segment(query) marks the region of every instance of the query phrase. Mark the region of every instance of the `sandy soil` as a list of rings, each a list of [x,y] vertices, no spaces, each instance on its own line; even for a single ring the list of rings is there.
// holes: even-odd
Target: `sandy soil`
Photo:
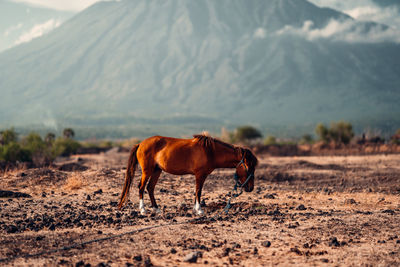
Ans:
[[[194,195],[194,178],[190,176],[175,176],[163,173],[156,188],[156,198],[163,212],[144,216],[138,215],[138,193],[134,185],[129,205],[119,212],[116,207],[119,195],[122,189],[127,153],[109,153],[75,157],[59,163],[59,167],[10,171],[1,175],[0,189],[28,193],[31,198],[15,195],[0,197],[0,265],[24,266],[186,266],[190,264],[200,266],[223,266],[227,265],[244,266],[301,265],[322,266],[400,266],[400,155],[309,157],[264,157],[259,154],[260,164],[256,172],[256,187],[253,192],[244,194],[233,200],[234,204],[227,215],[223,214],[214,220],[205,219],[193,222],[192,208]],[[203,191],[204,209],[208,219],[223,209],[233,186],[233,170],[217,170],[208,177]],[[164,226],[80,246],[68,250],[56,251],[51,250],[94,239],[106,237],[156,225]],[[135,186],[140,174],[140,170],[136,172]],[[26,256],[43,252],[41,256]],[[147,194],[144,202],[149,205]]]

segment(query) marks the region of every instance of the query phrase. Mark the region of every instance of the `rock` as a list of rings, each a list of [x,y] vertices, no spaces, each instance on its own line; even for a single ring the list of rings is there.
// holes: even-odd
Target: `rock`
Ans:
[[[80,267],[85,265],[84,261],[80,260],[82,261],[77,262],[75,265],[75,267]]]
[[[262,246],[266,247],[270,247],[271,246],[271,242],[269,241],[264,241],[263,243],[262,241]]]
[[[91,196],[89,195],[87,195],[86,199],[89,200],[91,200]]]
[[[257,255],[258,253],[258,248],[256,247],[254,247],[253,252],[254,255]]]
[[[200,259],[202,256],[201,252],[197,251],[194,252],[192,252],[185,256],[187,257],[184,258],[184,262],[196,263],[199,257]]]
[[[98,189],[98,190],[94,192],[94,195],[98,194],[102,194],[103,193],[102,189]]]
[[[333,246],[338,247],[340,246],[340,244],[336,237],[332,237],[329,242],[329,246]]]
[[[171,248],[170,253],[172,254],[176,254],[177,252],[178,251],[174,248]]]
[[[346,199],[344,202],[344,204],[351,205],[357,204],[357,203],[354,199],[350,198],[351,199]]]
[[[18,231],[18,227],[14,225],[9,225],[6,229],[7,233],[16,233]]]
[[[149,256],[146,256],[145,260],[144,261],[144,266],[146,267],[150,267],[154,265],[152,263]]]
[[[223,257],[228,256],[231,250],[232,249],[228,247],[226,248],[225,249],[223,255],[222,254]]]
[[[81,171],[85,171],[89,168],[87,167],[77,163],[65,163],[67,164],[63,164],[58,167],[58,170],[69,172]]]
[[[297,206],[296,210],[306,210],[307,209],[303,204],[299,204],[301,205]]]
[[[386,213],[392,215],[396,214],[395,213],[395,211],[390,209],[385,209],[387,210],[383,210],[382,213]]]
[[[296,253],[298,255],[302,255],[303,253],[296,247],[292,248],[291,247],[290,251]]]
[[[275,196],[272,194],[267,194],[262,197],[265,199],[275,199]]]
[[[25,193],[9,191],[4,190],[0,190],[0,198],[31,198],[31,195]]]
[[[138,256],[134,256],[133,259],[136,261],[142,261],[143,259],[141,255],[136,255]]]

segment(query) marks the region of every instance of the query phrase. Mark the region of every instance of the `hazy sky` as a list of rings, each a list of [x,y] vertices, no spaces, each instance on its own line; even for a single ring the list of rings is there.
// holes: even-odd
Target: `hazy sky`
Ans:
[[[296,29],[289,27],[282,29],[278,34],[294,34],[302,36],[310,40],[325,38],[353,42],[371,42],[392,41],[400,43],[400,10],[395,7],[380,7],[371,0],[308,0],[319,6],[326,7],[330,7],[343,12],[358,20],[365,21],[373,21],[391,26],[388,30],[382,30],[377,27],[366,34],[362,33],[362,29],[358,27],[355,23],[339,21],[332,21],[323,29],[314,29],[311,21],[305,21],[302,28]],[[16,16],[8,16],[10,21],[7,20],[7,16],[0,18],[0,52],[5,49],[24,42],[28,42],[34,38],[38,37],[56,28],[64,22],[68,17],[56,15],[64,11],[69,11],[71,15],[80,11],[101,0],[4,0],[14,2],[25,3],[57,10],[54,14],[40,20],[33,20],[28,7],[24,16],[24,20],[18,21]],[[263,29],[257,29],[255,37],[260,38],[264,38],[266,33]],[[121,1],[119,0],[106,0],[109,1]]]
[[[79,11],[93,4],[94,3],[100,1],[98,0],[13,0],[11,1],[17,2],[21,2],[28,3],[36,5],[50,8],[59,10],[78,11]]]

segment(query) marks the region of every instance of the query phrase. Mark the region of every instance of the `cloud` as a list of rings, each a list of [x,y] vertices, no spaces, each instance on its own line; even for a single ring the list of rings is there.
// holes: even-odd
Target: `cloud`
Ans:
[[[264,39],[266,36],[266,31],[265,29],[260,27],[261,28],[257,28],[254,33],[254,37],[260,39]]]
[[[305,21],[301,28],[297,28],[290,26],[286,26],[275,33],[279,35],[293,35],[300,36],[310,41],[313,41],[321,39],[326,39],[334,41],[340,41],[352,43],[372,43],[391,42],[400,43],[400,32],[396,29],[377,24],[375,25],[369,25],[355,21],[350,19],[341,21],[332,19],[323,29],[313,28],[314,24],[312,21]]]
[[[101,0],[49,0],[13,0],[11,1],[17,2],[21,2],[35,5],[49,8],[58,10],[73,11],[80,11]]]
[[[18,24],[13,26],[12,26],[6,29],[3,34],[4,37],[8,37],[9,35],[15,31],[16,31],[22,28],[23,24],[21,23]]]
[[[375,2],[371,0],[353,0],[349,1],[337,0],[308,0],[311,2],[321,7],[329,7],[340,11],[349,15],[358,20],[363,21],[372,21],[388,25],[392,27],[400,30],[400,11],[396,6],[384,7],[380,6]]]
[[[47,33],[60,25],[61,23],[60,21],[53,19],[51,19],[43,23],[39,24],[38,24],[32,27],[28,32],[24,32],[15,42],[15,45],[31,41],[33,39],[41,36],[46,33]]]

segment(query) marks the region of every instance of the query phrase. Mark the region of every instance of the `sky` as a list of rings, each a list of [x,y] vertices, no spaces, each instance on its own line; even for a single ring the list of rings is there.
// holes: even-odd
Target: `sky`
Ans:
[[[27,3],[40,6],[58,10],[69,11],[76,11],[74,12],[80,11],[95,3],[99,1],[100,0],[13,0],[11,1],[18,2]]]
[[[372,20],[376,22],[383,23],[396,28],[400,30],[400,15],[399,11],[392,7],[379,7],[371,0],[353,0],[349,1],[341,0],[308,0],[311,2],[319,6],[325,6],[337,9],[359,20]],[[78,12],[101,0],[11,0],[15,2],[23,2],[59,10]]]
[[[392,41],[400,43],[400,9],[393,7],[380,7],[371,0],[308,0],[321,7],[329,7],[338,10],[347,14],[359,21],[372,21],[388,25],[389,29],[384,30],[378,27],[372,29],[367,34],[363,33],[363,28],[361,28],[353,22],[332,21],[323,29],[314,29],[312,21],[305,21],[303,27],[299,28],[295,28],[287,27],[278,32],[278,34],[295,34],[311,40],[326,38],[337,40],[353,42],[371,42]],[[0,17],[0,52],[15,45],[26,42],[43,35],[58,27],[67,19],[74,14],[101,0],[0,0],[0,1],[9,1],[19,3],[23,3],[32,5],[32,11],[34,7],[44,7],[54,11],[53,15],[44,16],[34,19],[28,7],[24,16],[25,21],[9,21],[9,23]],[[266,34],[265,30],[261,28],[254,33],[255,38],[265,38]],[[60,12],[69,12],[71,15],[60,14]],[[15,16],[11,16],[10,19],[15,19]],[[120,1],[118,0],[105,0],[108,1]]]

